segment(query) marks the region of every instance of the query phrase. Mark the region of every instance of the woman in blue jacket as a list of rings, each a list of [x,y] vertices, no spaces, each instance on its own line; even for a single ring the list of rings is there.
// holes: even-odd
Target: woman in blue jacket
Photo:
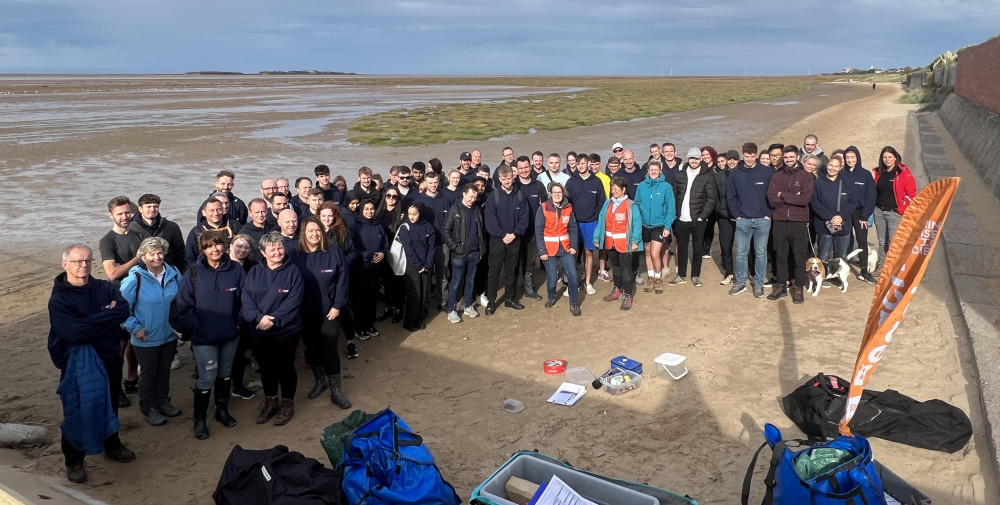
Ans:
[[[166,423],[166,417],[176,417],[182,412],[171,404],[169,394],[170,365],[176,353],[176,335],[169,324],[171,303],[177,292],[181,277],[176,269],[165,262],[165,255],[169,249],[167,241],[159,237],[148,237],[142,241],[137,254],[142,262],[132,267],[120,286],[121,294],[130,303],[131,315],[121,326],[131,335],[131,343],[136,353],[141,371],[139,378],[139,394],[140,410],[149,424],[159,426]]]
[[[250,326],[251,347],[258,361],[265,398],[261,405],[259,414],[255,419],[256,424],[263,424],[275,418],[274,424],[280,426],[288,423],[294,413],[294,397],[297,385],[297,374],[294,363],[301,329],[300,310],[304,295],[304,287],[300,271],[285,254],[284,240],[280,232],[270,232],[261,237],[259,245],[264,261],[252,268],[245,279],[241,299],[241,315]]]
[[[627,197],[628,181],[622,177],[613,177],[610,186],[611,198],[607,199],[598,216],[598,224],[594,231],[593,242],[599,250],[606,250],[608,255],[608,263],[612,269],[613,291],[602,299],[606,302],[621,301],[620,310],[630,310],[635,289],[632,267],[632,255],[644,250],[642,239],[641,218],[638,205]]]
[[[242,266],[225,253],[225,236],[214,232],[205,232],[198,239],[199,260],[188,268],[177,294],[178,319],[186,326],[183,330],[191,334],[191,344],[198,372],[198,378],[194,390],[194,433],[197,439],[206,439],[209,435],[206,419],[210,396],[214,385],[216,410],[215,419],[226,427],[232,427],[238,422],[229,415],[228,403],[232,388],[232,377],[235,355],[240,343],[242,321],[240,317],[241,289],[246,275]]]
[[[374,327],[377,299],[377,295],[383,262],[389,250],[389,242],[384,228],[375,218],[375,204],[367,199],[361,207],[362,211],[356,222],[354,229],[354,243],[357,250],[357,255],[350,271],[351,297],[359,339],[366,340],[381,333]]]
[[[315,385],[308,394],[308,399],[315,399],[329,387],[331,402],[344,409],[350,408],[351,404],[341,391],[341,366],[337,341],[340,330],[340,317],[348,302],[348,268],[344,255],[338,247],[331,247],[322,223],[313,216],[302,221],[299,239],[294,260],[301,273],[305,289],[305,295],[302,309],[303,340],[306,345],[306,357],[315,378]]]
[[[406,296],[403,328],[411,332],[424,329],[425,307],[429,295],[430,273],[434,267],[435,245],[435,228],[421,217],[424,212],[424,203],[416,202],[407,209],[407,223],[401,224],[399,230],[399,240],[403,247],[407,264],[403,279]]]
[[[841,158],[835,157],[829,160],[824,174],[815,179],[814,194],[810,204],[813,214],[813,227],[816,231],[818,244],[818,256],[824,263],[829,262],[833,257],[842,258],[846,256],[852,230],[851,218],[857,206],[850,179],[841,174],[842,166]],[[827,222],[841,229],[830,232]]]

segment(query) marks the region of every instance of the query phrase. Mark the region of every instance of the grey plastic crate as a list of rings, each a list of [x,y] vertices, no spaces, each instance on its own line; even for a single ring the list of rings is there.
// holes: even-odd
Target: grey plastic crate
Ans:
[[[547,483],[554,474],[582,496],[601,505],[661,505],[657,498],[639,492],[589,475],[569,467],[522,455],[515,458],[497,472],[490,480],[483,484],[480,494],[495,503],[503,505],[518,505],[507,499],[505,486],[510,477],[516,477],[537,483]]]

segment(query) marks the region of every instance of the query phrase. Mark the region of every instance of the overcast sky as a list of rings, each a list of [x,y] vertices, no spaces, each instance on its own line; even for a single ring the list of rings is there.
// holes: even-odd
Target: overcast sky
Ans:
[[[180,73],[200,70],[255,71],[312,69],[377,74],[550,74],[675,75],[778,75],[839,71],[843,67],[896,67],[925,65],[942,52],[982,42],[1000,31],[1000,0],[851,0],[841,1],[639,0],[628,2],[521,0],[418,0],[353,2],[317,0],[0,0],[0,73]]]

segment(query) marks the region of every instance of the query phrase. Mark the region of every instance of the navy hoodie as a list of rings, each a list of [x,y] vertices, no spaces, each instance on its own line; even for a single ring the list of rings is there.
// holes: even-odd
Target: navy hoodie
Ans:
[[[247,275],[243,285],[241,313],[244,321],[249,323],[250,338],[258,340],[275,340],[296,337],[301,330],[300,310],[304,294],[304,285],[298,268],[286,257],[282,264],[273,270],[264,263],[254,266]],[[274,317],[274,326],[266,331],[257,330],[256,326],[266,314]]]
[[[240,314],[242,288],[246,275],[242,265],[231,260],[224,254],[217,269],[210,267],[203,256],[185,272],[176,296],[177,316],[187,326],[184,330],[191,331],[192,345],[218,345],[239,337],[242,321]],[[197,277],[197,287],[192,281],[192,270]]]
[[[818,234],[831,235],[824,222],[839,214],[843,220],[843,225],[841,231],[832,235],[840,236],[852,234],[852,228],[851,223],[852,215],[857,205],[850,183],[851,179],[841,172],[835,180],[831,180],[824,175],[817,178],[815,182],[813,195],[810,206],[813,211],[813,221],[812,225]],[[838,200],[840,204],[840,209],[838,213]]]
[[[732,218],[755,219],[772,217],[773,211],[768,202],[766,194],[772,176],[774,172],[771,168],[758,163],[748,169],[741,160],[736,169],[732,170],[727,182],[726,193],[726,198]]]
[[[71,345],[90,344],[102,360],[111,360],[119,358],[121,326],[130,315],[130,306],[113,283],[92,277],[86,286],[75,286],[67,282],[67,273],[61,273],[56,277],[48,306],[50,329],[48,337],[48,348],[53,364],[61,370],[65,369],[67,362],[67,354]],[[110,308],[111,302],[115,302],[115,306]]]
[[[518,237],[524,236],[528,228],[529,217],[528,212],[528,203],[513,185],[509,194],[502,188],[496,188],[493,193],[488,195],[486,199],[484,213],[484,224],[489,235],[501,240],[506,234],[511,233]]]
[[[439,190],[433,198],[424,192],[417,195],[414,201],[422,203],[425,209],[421,216],[422,219],[427,221],[435,229],[435,246],[442,244],[442,226],[448,212],[454,203],[454,194],[446,194]]]
[[[605,200],[605,196],[603,184],[599,178],[592,174],[585,180],[580,177],[578,173],[568,181],[566,187],[567,197],[572,204],[578,222],[588,223],[597,221]]]
[[[629,198],[634,200],[636,191],[638,187],[646,178],[646,172],[641,169],[639,165],[635,165],[635,169],[632,173],[627,172],[623,166],[616,175],[625,178],[628,183],[626,190],[626,192]]]
[[[382,263],[374,264],[372,260],[375,253],[382,252],[384,257],[388,257],[389,249],[389,242],[384,228],[378,221],[359,215],[354,230],[354,243],[357,253],[356,261],[351,267],[372,270],[382,268]]]
[[[861,156],[857,147],[853,146],[849,146],[844,152],[853,151],[857,159],[857,163],[852,171],[845,166],[840,174],[847,177],[845,181],[850,181],[854,191],[854,198],[861,210],[861,216],[862,220],[866,220],[873,215],[877,194],[874,178],[872,172],[862,166],[861,160]]]
[[[201,252],[198,248],[198,240],[204,231],[221,231],[225,232],[227,247],[232,238],[240,233],[242,226],[236,221],[226,218],[221,222],[219,228],[214,228],[209,225],[203,216],[198,222],[198,224],[192,228],[188,235],[185,247],[185,261],[188,266],[197,262]]]
[[[305,289],[305,296],[302,306],[303,315],[310,317],[326,316],[331,308],[343,309],[348,302],[348,265],[345,256],[338,247],[334,246],[325,251],[316,251],[311,253],[299,252],[295,255],[294,260],[301,274]]]
[[[434,268],[435,244],[435,230],[432,225],[423,219],[419,219],[416,223],[404,223],[400,225],[399,234],[399,240],[403,247],[408,266],[419,270],[423,268],[429,271]]]

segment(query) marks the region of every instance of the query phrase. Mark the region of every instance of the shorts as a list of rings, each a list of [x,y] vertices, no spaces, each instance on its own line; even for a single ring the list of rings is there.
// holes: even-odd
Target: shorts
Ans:
[[[592,222],[579,222],[578,225],[583,246],[587,250],[596,250],[597,246],[593,242],[594,231],[595,231],[597,224],[597,220]]]
[[[643,243],[654,242],[663,243],[664,241],[663,233],[664,229],[664,226],[660,226],[650,227],[642,226],[642,239]]]

